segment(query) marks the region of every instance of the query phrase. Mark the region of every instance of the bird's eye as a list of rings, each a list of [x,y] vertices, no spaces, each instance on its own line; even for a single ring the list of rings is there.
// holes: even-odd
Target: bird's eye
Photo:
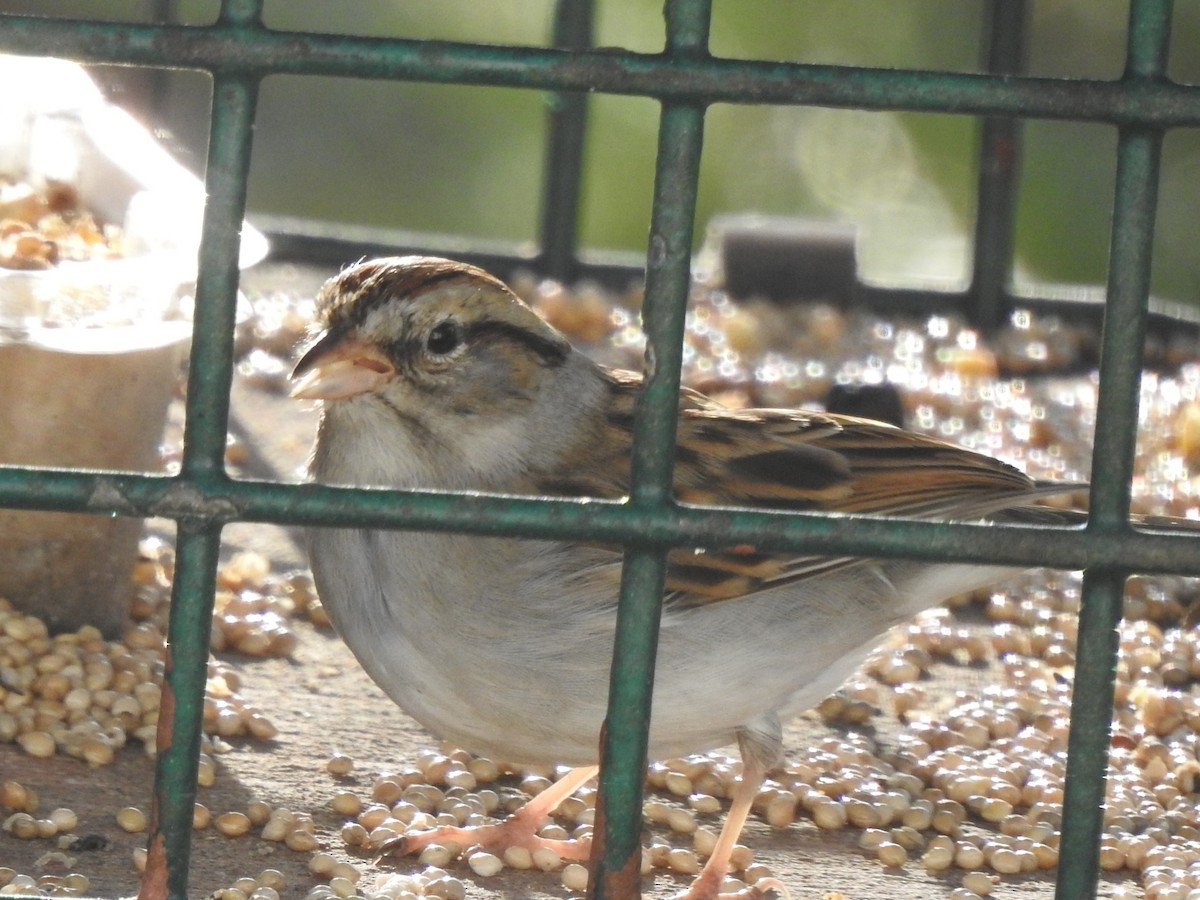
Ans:
[[[451,321],[444,321],[435,326],[430,332],[426,341],[426,347],[429,352],[439,356],[449,354],[459,346],[461,342],[460,330],[457,324]]]

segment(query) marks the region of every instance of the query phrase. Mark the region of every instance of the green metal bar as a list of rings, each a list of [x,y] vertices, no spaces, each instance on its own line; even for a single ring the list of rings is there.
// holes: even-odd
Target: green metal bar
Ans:
[[[241,224],[244,217],[252,132],[257,96],[257,79],[232,79],[219,75],[214,85],[213,119],[211,127],[206,184],[208,195],[200,253],[200,276],[197,284],[194,319],[194,335],[189,368],[183,456],[181,474],[186,478],[223,472],[230,396]]]
[[[248,74],[298,74],[517,87],[554,91],[593,91],[651,97],[670,102],[792,104],[1111,122],[1119,125],[1200,126],[1200,89],[1168,82],[1114,82],[1082,79],[1016,78],[1007,76],[673,56],[614,50],[570,52],[551,49],[256,30],[250,42],[244,29],[219,23],[208,27],[83,23],[23,16],[1,16],[0,52],[53,55],[93,63],[161,66],[165,58],[175,67]]]
[[[643,320],[647,338],[644,387],[635,422],[630,505],[636,509],[669,510],[673,505],[673,467],[685,319],[690,280],[691,252],[704,126],[703,106],[666,103],[661,113]],[[658,631],[665,581],[666,547],[641,542],[628,545],[622,571],[607,715],[601,738],[601,778],[598,802],[598,833],[592,861],[588,896],[597,900],[635,900],[640,894],[642,796],[647,758]],[[706,55],[712,0],[669,0],[666,7],[667,53],[694,56]]]
[[[180,484],[191,484],[204,479],[217,482],[225,479],[224,459],[231,381],[241,225],[243,221],[258,84],[257,79],[218,75],[215,80],[206,177],[207,200],[201,238]],[[154,811],[147,866],[139,900],[186,900],[191,841],[211,624],[221,531],[219,516],[180,517],[160,721],[154,792]],[[219,21],[232,27],[252,27],[261,19],[261,0],[225,0]]]
[[[167,641],[167,653],[159,715],[153,803],[146,872],[139,893],[139,900],[185,900],[187,893],[199,751],[202,729],[204,688],[207,668],[216,569],[219,555],[221,525],[199,524],[184,521],[179,524]]]
[[[548,96],[549,118],[540,225],[540,251],[536,263],[538,271],[563,281],[570,281],[578,277],[578,215],[582,185],[584,145],[588,102],[586,94],[579,92],[557,92]],[[592,46],[593,0],[558,0],[555,10],[553,41],[554,47],[566,50],[582,50]]]
[[[1122,528],[1127,521],[1137,436],[1138,404],[1163,134],[1159,131],[1124,129],[1119,140],[1107,304],[1103,333],[1089,530]],[[1096,895],[1118,647],[1117,627],[1121,618],[1125,579],[1132,567],[1109,566],[1086,571],[1078,637],[1059,866],[1056,897],[1060,900]],[[1171,0],[1135,0],[1131,7],[1126,81],[1162,79],[1167,60],[1172,7]]]
[[[763,551],[810,551],[815,554],[990,562],[1019,567],[1042,566],[1072,570],[1101,565],[1167,573],[1200,575],[1195,531],[1088,531],[1021,525],[988,525],[697,507],[646,509],[616,502],[419,491],[359,490],[321,485],[291,485],[272,482],[193,479],[186,483],[170,478],[123,474],[98,474],[0,466],[0,507],[174,518],[204,517],[223,522],[244,521],[350,527],[388,528],[624,543],[635,533],[650,543],[713,548],[751,543]]]
[[[1020,163],[1022,124],[1013,117],[985,117],[981,124],[972,284],[970,288],[972,321],[976,326],[990,331],[1000,326],[1009,312],[1009,286],[1012,271],[1017,185]],[[1026,0],[989,0],[985,66],[988,72],[1008,75],[1023,72],[1029,9]]]

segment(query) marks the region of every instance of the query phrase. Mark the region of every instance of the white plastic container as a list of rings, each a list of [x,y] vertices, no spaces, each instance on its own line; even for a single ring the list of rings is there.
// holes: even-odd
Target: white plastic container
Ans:
[[[131,116],[108,104],[80,67],[64,61],[0,56],[0,81],[24,86],[0,98],[0,171],[37,186],[49,179],[74,185],[89,212],[124,229],[127,256],[114,260],[66,262],[38,271],[0,269],[0,464],[154,472],[161,468],[159,452],[171,397],[180,377],[190,335],[187,298],[194,280],[204,196],[203,183],[173,160]],[[112,636],[125,625],[133,589],[130,577],[143,524],[138,520],[89,515],[0,510],[0,594],[22,609],[45,618],[54,630],[70,630],[90,622]],[[248,226],[243,229],[241,265],[249,265],[266,255],[266,239]]]

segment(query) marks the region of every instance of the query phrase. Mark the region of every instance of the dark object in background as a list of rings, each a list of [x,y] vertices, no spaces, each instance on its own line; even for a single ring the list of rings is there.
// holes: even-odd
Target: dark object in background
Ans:
[[[718,242],[724,289],[734,298],[763,297],[780,302],[817,300],[841,304],[850,300],[857,282],[856,233],[853,226],[802,219],[747,214],[721,217],[713,221],[712,230]]]
[[[828,412],[865,418],[885,422],[901,428],[904,424],[904,414],[902,400],[898,389],[891,383],[878,384],[836,384],[830,388],[825,400],[825,406]]]

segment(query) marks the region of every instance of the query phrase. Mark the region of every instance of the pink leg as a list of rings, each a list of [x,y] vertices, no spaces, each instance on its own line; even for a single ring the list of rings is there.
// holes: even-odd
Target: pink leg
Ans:
[[[587,860],[590,841],[556,840],[538,837],[537,830],[559,805],[598,772],[597,765],[574,768],[556,782],[499,823],[473,826],[441,826],[428,830],[399,836],[385,843],[380,849],[380,855],[406,855],[418,853],[430,844],[455,844],[461,849],[480,848],[501,855],[508,847],[519,846],[531,851],[544,847],[554,850],[561,858],[571,860]]]
[[[756,884],[735,894],[721,894],[720,889],[729,868],[731,855],[750,813],[753,802],[766,775],[765,766],[743,747],[743,773],[733,792],[731,806],[712,853],[697,878],[687,890],[676,896],[673,900],[758,900],[767,896],[768,891],[779,891],[785,896],[789,896],[785,886],[777,879],[762,879]]]

